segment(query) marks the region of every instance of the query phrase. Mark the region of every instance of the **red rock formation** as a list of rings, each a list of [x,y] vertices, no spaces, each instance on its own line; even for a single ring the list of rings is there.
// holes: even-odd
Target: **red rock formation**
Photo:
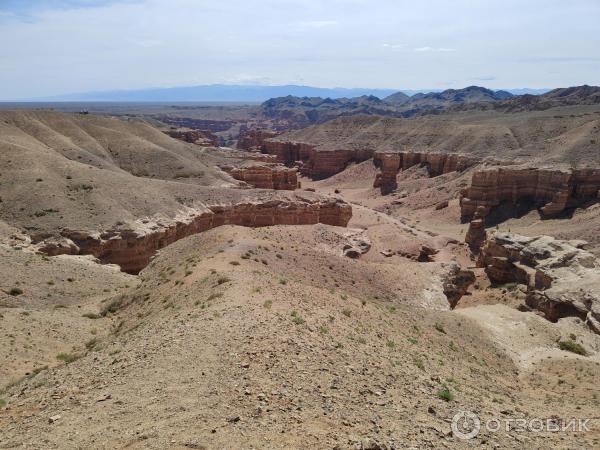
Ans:
[[[402,156],[398,153],[377,153],[376,156],[381,168],[381,172],[377,174],[373,187],[380,187],[382,195],[385,195],[394,191],[397,187],[397,182],[396,178],[402,162]]]
[[[461,192],[461,215],[463,222],[470,220],[477,209],[481,208],[481,214],[483,218],[487,217],[492,209],[504,203],[510,203],[514,205],[525,200],[532,201],[535,205],[540,207],[541,214],[545,217],[552,217],[562,212],[566,207],[575,207],[591,200],[597,199],[600,188],[600,169],[572,169],[568,170],[528,168],[495,168],[478,171],[473,174],[471,186]]]
[[[73,254],[91,254],[104,263],[118,264],[123,271],[136,274],[147,265],[158,250],[182,238],[219,226],[228,224],[255,227],[275,225],[300,225],[321,223],[338,226],[346,226],[352,215],[352,210],[350,205],[336,198],[309,198],[298,196],[294,198],[270,199],[242,202],[233,204],[211,205],[201,210],[189,210],[184,216],[176,218],[168,223],[142,224],[136,229],[122,229],[93,233],[82,231],[65,230],[61,233],[70,245],[61,244],[61,249],[70,248]],[[56,254],[45,241],[37,248],[49,254]]]
[[[293,168],[289,168],[279,164],[271,164],[269,165],[258,165],[242,167],[221,166],[221,168],[237,180],[243,181],[256,188],[260,188],[282,190],[294,190],[298,188],[297,173],[297,169]]]
[[[213,134],[209,132],[204,132],[197,130],[168,130],[163,132],[176,139],[181,140],[185,142],[192,143],[197,145],[214,147],[218,146],[218,138]]]
[[[465,241],[468,245],[470,249],[474,254],[478,254],[483,244],[487,238],[487,234],[483,217],[483,209],[481,208],[476,211],[476,212],[472,221],[470,222],[468,230],[465,237]]]
[[[482,248],[477,265],[485,268],[486,273],[492,282],[499,283],[516,282],[527,286],[526,303],[528,307],[543,312],[548,320],[555,321],[563,317],[578,317],[585,321],[593,331],[600,334],[600,264],[594,255],[582,249],[583,241],[562,241],[549,236],[526,237],[514,234],[497,232],[488,239]]]
[[[374,183],[374,187],[380,187],[383,195],[387,194],[396,189],[397,185],[396,179],[397,175],[400,170],[405,170],[416,165],[424,165],[432,177],[455,171],[462,171],[482,162],[479,158],[458,154],[434,153],[394,152],[375,152],[373,155],[374,163],[381,168],[381,173],[377,175]]]
[[[237,143],[237,148],[242,150],[254,152],[261,152],[263,149],[265,140],[270,139],[280,134],[274,131],[262,129],[250,129],[242,128],[240,132]]]
[[[269,154],[276,155],[279,162],[288,165],[298,165],[300,173],[314,179],[322,179],[343,171],[350,162],[359,162],[367,160],[372,156],[372,152],[365,150],[322,150],[317,151],[314,146],[305,143],[273,140],[264,140],[264,149]]]

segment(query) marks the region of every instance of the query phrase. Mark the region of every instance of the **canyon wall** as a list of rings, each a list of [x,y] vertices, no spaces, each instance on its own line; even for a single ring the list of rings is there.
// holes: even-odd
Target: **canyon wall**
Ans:
[[[421,164],[427,167],[431,176],[436,176],[454,171],[461,171],[481,162],[481,159],[460,154],[404,152],[382,152],[365,149],[355,150],[340,149],[336,150],[317,150],[313,145],[301,142],[270,140],[265,140],[263,147],[265,152],[276,156],[278,161],[287,165],[297,164],[301,174],[317,179],[329,177],[343,171],[350,162],[361,162],[373,157],[375,165],[382,167],[382,173],[375,182],[376,186],[380,186],[387,191],[395,189],[395,177],[399,170],[403,170]]]
[[[253,152],[261,152],[263,149],[265,140],[270,139],[277,136],[279,133],[273,131],[262,129],[252,129],[242,128],[240,131],[237,143],[237,149]]]
[[[38,246],[38,250],[49,255],[67,254],[93,255],[103,263],[118,264],[124,272],[135,274],[146,267],[158,250],[182,238],[223,225],[237,225],[251,227],[258,227],[276,225],[300,225],[322,223],[337,226],[346,226],[352,215],[352,209],[350,205],[336,198],[323,198],[313,199],[299,197],[291,199],[270,199],[238,202],[234,204],[210,205],[202,209],[192,209],[172,220],[163,220],[159,222],[138,221],[135,228],[110,230],[94,233],[85,231],[65,230],[61,232],[63,240],[43,241]]]
[[[482,162],[481,159],[461,154],[439,153],[399,152],[375,152],[373,155],[374,162],[382,171],[377,175],[373,186],[381,188],[382,194],[387,194],[396,189],[397,185],[396,179],[397,175],[400,170],[405,170],[416,165],[422,165],[426,167],[431,177],[437,176],[454,171],[462,171]]]
[[[322,179],[336,174],[344,170],[350,162],[359,162],[364,161],[372,157],[373,152],[368,150],[316,150],[314,146],[306,143],[285,141],[267,140],[264,143],[264,151],[269,154],[276,156],[279,162],[288,165],[297,165],[300,173],[313,179]]]
[[[163,132],[173,138],[197,145],[214,147],[218,146],[218,138],[213,134],[209,132],[204,132],[197,130],[168,130]]]
[[[221,166],[219,167],[228,173],[237,180],[243,181],[256,188],[260,188],[282,190],[294,190],[299,187],[297,177],[297,169],[288,167],[278,164],[271,164],[269,165],[259,165],[243,167]]]
[[[543,217],[551,217],[560,214],[567,208],[579,206],[587,202],[597,200],[600,192],[600,169],[572,169],[564,170],[556,169],[518,168],[495,168],[478,171],[473,174],[471,186],[462,191],[460,200],[461,212],[461,218],[463,222],[470,221],[478,208],[483,218],[487,217],[495,208],[503,204],[509,204],[516,205],[523,202],[530,202],[534,207],[538,207]]]
[[[600,334],[600,264],[594,255],[583,249],[585,241],[562,241],[549,236],[528,237],[515,234],[495,232],[485,243],[481,250],[477,265],[484,268],[486,273],[492,282],[501,284],[514,282],[527,285],[526,303],[528,307],[542,312],[548,320],[556,321],[564,317],[577,317],[586,322],[593,331]]]

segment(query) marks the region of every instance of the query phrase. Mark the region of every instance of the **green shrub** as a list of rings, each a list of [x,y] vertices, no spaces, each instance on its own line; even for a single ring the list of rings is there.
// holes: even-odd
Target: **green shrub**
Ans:
[[[57,359],[66,363],[70,363],[78,359],[79,359],[80,356],[75,354],[65,353],[58,353],[56,357]]]
[[[300,325],[306,322],[305,321],[301,316],[300,316],[298,312],[294,310],[294,311],[291,312],[292,320],[296,325]]]
[[[587,351],[578,343],[574,341],[570,340],[566,340],[564,341],[560,341],[559,344],[559,348],[564,351],[568,351],[574,353],[585,356],[587,355]]]
[[[117,297],[109,302],[108,304],[104,306],[100,312],[100,315],[103,317],[107,316],[110,313],[115,313],[121,306],[123,302],[123,298],[121,297]]]
[[[21,288],[15,287],[11,289],[10,288],[9,295],[14,296],[22,295],[23,294],[23,290]]]
[[[448,402],[452,401],[454,399],[454,395],[449,389],[447,386],[445,386],[437,392],[437,397]]]

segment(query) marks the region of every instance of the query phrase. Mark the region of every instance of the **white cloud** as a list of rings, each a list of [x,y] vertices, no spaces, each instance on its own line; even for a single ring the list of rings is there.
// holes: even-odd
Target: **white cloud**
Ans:
[[[0,45],[0,99],[40,97],[75,92],[230,82],[287,84],[298,79],[307,85],[409,89],[460,87],[473,84],[473,77],[494,74],[496,80],[485,80],[485,85],[492,88],[568,86],[582,84],[600,84],[600,51],[597,19],[600,15],[600,0],[568,2],[541,0],[488,0],[484,2],[469,0],[430,0],[426,2],[347,0],[263,0],[259,2],[244,0],[0,0],[0,41],[11,45]],[[92,8],[31,8],[34,5],[83,2],[99,6]],[[439,58],[445,59],[443,73],[439,69]]]
[[[448,48],[440,47],[438,48],[426,46],[424,47],[419,47],[412,49],[416,52],[453,52],[457,50],[453,48]]]

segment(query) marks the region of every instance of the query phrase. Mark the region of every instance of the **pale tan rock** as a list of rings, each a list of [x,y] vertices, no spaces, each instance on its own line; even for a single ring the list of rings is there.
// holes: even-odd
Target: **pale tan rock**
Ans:
[[[543,312],[547,320],[556,321],[563,317],[578,317],[586,322],[593,331],[600,334],[600,263],[593,254],[574,246],[568,241],[559,240],[549,236],[528,237],[515,234],[497,232],[489,238],[481,250],[478,266],[485,268],[486,273],[492,282],[499,283],[517,282],[527,286],[526,302],[529,307]]]

